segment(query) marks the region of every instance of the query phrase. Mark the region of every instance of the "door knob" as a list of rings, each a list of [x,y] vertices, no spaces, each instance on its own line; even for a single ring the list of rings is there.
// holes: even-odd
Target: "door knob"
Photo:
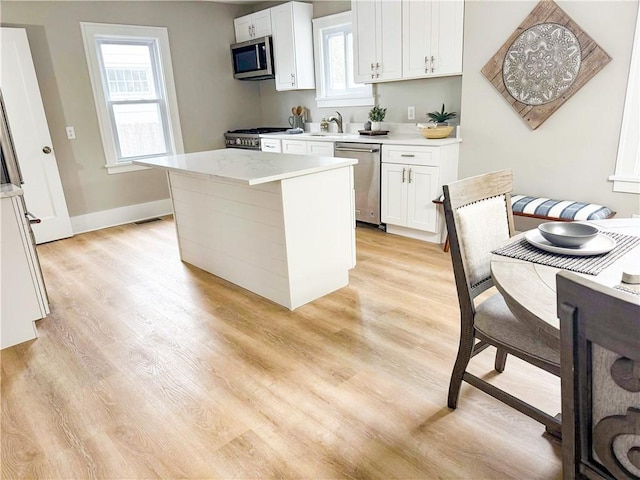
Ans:
[[[49,146],[46,146],[42,148],[43,153],[48,154],[50,154],[52,150]]]

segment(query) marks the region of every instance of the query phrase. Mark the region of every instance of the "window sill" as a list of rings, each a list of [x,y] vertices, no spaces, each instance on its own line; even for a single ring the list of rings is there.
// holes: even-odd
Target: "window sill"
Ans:
[[[105,168],[107,168],[109,174],[117,174],[130,172],[151,169],[148,167],[133,164],[133,162],[122,162],[117,164],[105,164]]]
[[[613,191],[618,192],[631,193],[640,194],[640,177],[627,176],[621,175],[613,175],[609,177],[609,181],[613,181]]]

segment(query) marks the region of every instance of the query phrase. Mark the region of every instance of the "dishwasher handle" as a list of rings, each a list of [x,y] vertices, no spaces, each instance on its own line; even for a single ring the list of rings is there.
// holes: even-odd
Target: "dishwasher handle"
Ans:
[[[348,148],[342,147],[335,147],[335,151],[353,152],[360,153],[375,153],[380,151],[379,148],[365,149]]]

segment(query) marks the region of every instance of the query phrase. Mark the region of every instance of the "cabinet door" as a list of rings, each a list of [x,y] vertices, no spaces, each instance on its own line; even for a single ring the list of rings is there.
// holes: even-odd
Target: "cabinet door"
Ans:
[[[352,0],[353,53],[354,59],[354,78],[357,83],[372,83],[375,79],[375,73],[374,68],[376,61],[376,2],[367,0]]]
[[[296,154],[305,155],[307,154],[307,142],[299,140],[282,140],[282,153]]]
[[[271,18],[271,14],[270,9],[266,9],[258,12],[255,12],[252,16],[253,27],[253,31],[254,37],[262,37],[267,36],[272,34]]]
[[[432,201],[437,196],[438,188],[439,168],[426,166],[411,166],[408,168],[407,183],[408,190],[407,199],[408,206],[406,227],[412,228],[425,231],[438,232],[437,211],[436,205]]]
[[[403,25],[403,78],[418,78],[430,75],[431,61],[430,63],[431,48],[432,3],[430,0],[403,0],[402,5]]]
[[[334,156],[334,146],[333,142],[325,142],[311,141],[307,143],[307,153],[310,155]]]
[[[381,219],[384,223],[402,226],[406,226],[407,222],[407,181],[408,165],[382,163],[381,198]]]
[[[395,0],[382,0],[377,3],[377,11],[376,18],[377,26],[376,49],[377,54],[376,63],[376,76],[375,80],[396,80],[402,78],[402,2]]]
[[[271,9],[272,32],[274,53],[275,71],[275,86],[278,91],[295,89],[295,41],[293,27],[293,20],[292,7],[290,3],[285,3]]]
[[[252,23],[251,19],[252,15],[248,15],[234,19],[234,26],[236,41],[237,43],[249,40],[252,38]]]
[[[452,0],[448,1],[433,1],[432,36],[431,34],[432,41],[431,54],[434,59],[432,66],[435,75],[442,75],[462,73],[463,29],[464,3],[462,0]]]

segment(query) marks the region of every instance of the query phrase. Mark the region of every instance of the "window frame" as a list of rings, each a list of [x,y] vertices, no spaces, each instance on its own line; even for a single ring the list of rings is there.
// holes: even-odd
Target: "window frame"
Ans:
[[[110,174],[142,170],[150,168],[133,164],[132,160],[118,161],[120,155],[116,124],[110,104],[119,104],[123,101],[109,101],[106,90],[108,86],[107,69],[101,69],[100,50],[101,43],[123,43],[156,45],[152,51],[159,78],[148,79],[155,83],[157,98],[150,102],[158,103],[168,151],[164,153],[137,157],[144,158],[184,153],[184,149],[177,102],[167,29],[163,27],[157,27],[80,22],[88,68],[105,156],[105,167]],[[142,100],[124,101],[125,104],[138,103],[146,103]]]
[[[327,80],[327,71],[325,67],[324,42],[324,38],[323,31],[352,24],[351,10],[341,13],[313,19],[314,56],[315,60],[316,92],[316,102],[318,108],[329,107],[362,106],[371,106],[375,104],[373,88],[371,84],[364,84],[363,92],[359,94],[333,95],[328,95]],[[353,51],[350,58],[353,59]],[[345,62],[350,61],[346,57]]]
[[[613,191],[620,192],[640,194],[640,10],[637,15],[627,87],[623,112],[622,122],[617,154],[615,173],[608,178],[613,182]]]

